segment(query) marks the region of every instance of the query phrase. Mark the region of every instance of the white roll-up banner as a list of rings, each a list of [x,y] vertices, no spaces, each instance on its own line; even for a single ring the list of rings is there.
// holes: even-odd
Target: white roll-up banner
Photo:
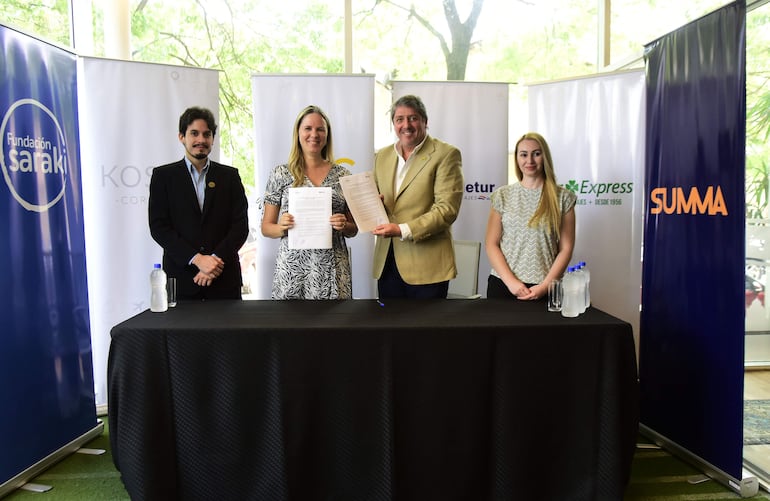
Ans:
[[[93,58],[81,58],[79,62],[79,102],[88,279],[94,361],[94,379],[97,405],[107,403],[107,360],[112,326],[148,308],[150,296],[149,275],[154,263],[161,263],[162,249],[151,239],[148,223],[149,184],[153,167],[183,158],[184,150],[178,139],[179,116],[190,106],[207,107],[218,117],[218,72],[204,69]],[[219,144],[216,140],[211,158],[218,160]]]
[[[557,182],[576,193],[576,241],[571,264],[584,260],[590,272],[590,289],[592,305],[632,324],[638,350],[642,236],[644,223],[643,204],[644,197],[645,119],[645,77],[643,69],[529,86],[530,129],[543,135],[551,150]]]
[[[249,201],[250,207],[256,206],[259,210],[249,212],[258,216],[250,224],[258,230],[262,213],[262,199],[269,174],[276,165],[287,163],[291,145],[293,124],[300,111],[311,103],[323,109],[332,124],[335,161],[346,167],[354,174],[372,170],[374,152],[373,139],[374,75],[278,74],[256,74],[252,78],[255,136],[255,191],[259,199]],[[374,298],[376,289],[371,270],[374,236],[362,233],[347,241],[351,254],[354,298]],[[255,268],[256,280],[252,291],[254,299],[270,299],[278,241],[260,236],[256,250]]]

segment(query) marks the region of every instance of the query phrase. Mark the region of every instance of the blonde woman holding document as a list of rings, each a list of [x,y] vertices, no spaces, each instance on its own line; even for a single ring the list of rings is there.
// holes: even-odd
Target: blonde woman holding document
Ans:
[[[333,162],[331,125],[327,116],[319,107],[310,105],[301,111],[294,123],[292,144],[288,163],[276,166],[269,177],[264,196],[264,208],[261,231],[265,237],[281,239],[277,255],[271,295],[272,299],[352,299],[352,284],[350,262],[345,238],[355,237],[359,230],[351,215],[341,189],[339,178],[350,174],[350,170]],[[328,249],[290,249],[288,239],[288,232],[296,224],[289,205],[289,189],[300,187],[323,187],[332,188],[332,214],[329,220],[332,230],[332,247]]]

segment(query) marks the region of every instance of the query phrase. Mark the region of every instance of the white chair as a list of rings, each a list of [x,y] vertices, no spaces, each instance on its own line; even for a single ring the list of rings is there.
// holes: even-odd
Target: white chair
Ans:
[[[456,264],[458,273],[456,278],[450,281],[447,297],[451,299],[475,299],[480,297],[478,294],[478,274],[481,243],[477,241],[453,240]]]

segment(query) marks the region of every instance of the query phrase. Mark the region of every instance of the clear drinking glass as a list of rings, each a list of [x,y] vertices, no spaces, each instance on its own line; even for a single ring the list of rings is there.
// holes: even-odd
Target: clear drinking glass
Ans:
[[[548,311],[557,312],[561,311],[562,305],[563,293],[562,284],[561,280],[556,279],[549,283],[548,290]]]
[[[175,307],[177,303],[177,289],[176,278],[170,276],[167,280],[167,285],[168,307]]]

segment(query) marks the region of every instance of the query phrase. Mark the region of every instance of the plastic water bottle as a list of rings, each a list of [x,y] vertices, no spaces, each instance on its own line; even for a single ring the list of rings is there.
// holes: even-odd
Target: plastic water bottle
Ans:
[[[578,302],[579,306],[578,309],[580,315],[585,312],[587,306],[585,302],[586,295],[585,293],[586,283],[585,274],[581,263],[577,264],[574,268],[573,274],[578,280],[579,287],[578,298]]]
[[[565,317],[577,317],[579,313],[580,304],[582,301],[579,295],[580,293],[580,288],[579,279],[575,276],[573,267],[569,267],[562,280],[563,297],[561,315]]]
[[[591,303],[590,292],[590,271],[585,262],[581,262],[582,270],[584,274],[585,284],[585,301],[586,307],[589,307]]]
[[[151,291],[151,295],[150,308],[152,312],[165,312],[168,308],[168,301],[166,287],[167,278],[166,274],[159,263],[156,263],[150,275]]]

